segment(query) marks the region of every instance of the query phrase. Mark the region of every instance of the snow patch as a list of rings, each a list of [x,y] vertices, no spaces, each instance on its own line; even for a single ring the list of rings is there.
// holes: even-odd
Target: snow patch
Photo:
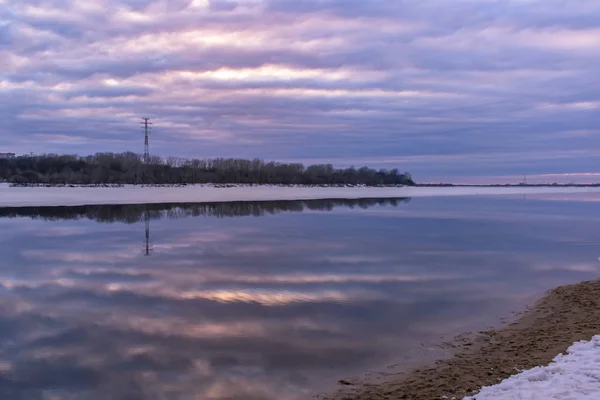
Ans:
[[[546,367],[536,367],[509,378],[496,385],[483,388],[479,394],[471,397],[466,397],[462,400],[550,400],[554,399],[569,400],[600,400],[600,335],[594,337],[590,342],[584,341],[573,344],[566,353],[558,356]]]
[[[600,187],[363,187],[312,187],[263,185],[259,186],[239,185],[197,185],[166,187],[156,187],[127,185],[120,187],[10,187],[5,184],[0,186],[0,207],[49,206],[69,206],[115,204],[195,203],[243,201],[309,200],[326,199],[397,198],[417,197],[499,195],[546,194],[571,193],[600,193]]]

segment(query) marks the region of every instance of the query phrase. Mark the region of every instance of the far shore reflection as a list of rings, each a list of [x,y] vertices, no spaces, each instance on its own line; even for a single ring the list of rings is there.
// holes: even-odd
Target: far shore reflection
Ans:
[[[223,218],[228,217],[259,216],[290,212],[302,212],[306,210],[329,211],[339,207],[364,209],[376,206],[391,206],[395,207],[401,204],[410,202],[411,198],[388,198],[386,199],[340,199],[246,202],[200,203],[123,205],[98,205],[67,207],[20,207],[0,208],[0,218],[7,218],[26,217],[47,220],[70,220],[87,219],[102,222],[138,223],[147,219],[156,220],[165,218],[172,219],[201,216]]]

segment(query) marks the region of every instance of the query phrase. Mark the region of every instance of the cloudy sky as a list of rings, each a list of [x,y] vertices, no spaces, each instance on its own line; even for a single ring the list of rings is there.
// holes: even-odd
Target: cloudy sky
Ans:
[[[152,154],[194,157],[258,157],[283,161],[330,162],[337,166],[369,164],[375,167],[395,167],[412,172],[417,181],[493,182],[522,180],[526,173],[531,181],[599,181],[598,163],[600,111],[600,2],[593,0],[98,0],[0,0],[0,151],[80,153],[130,150],[143,153],[143,135],[138,123],[141,117],[153,117]]]

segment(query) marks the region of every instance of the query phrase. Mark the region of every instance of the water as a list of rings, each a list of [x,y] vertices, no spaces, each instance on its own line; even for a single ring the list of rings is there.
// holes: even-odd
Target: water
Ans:
[[[596,278],[600,264],[599,196],[580,195],[570,198],[426,198],[391,201],[325,201],[194,205],[0,209],[0,399],[231,399],[292,400],[309,398],[343,378],[401,363],[418,361],[424,351],[458,333],[491,325],[531,298],[554,286]]]

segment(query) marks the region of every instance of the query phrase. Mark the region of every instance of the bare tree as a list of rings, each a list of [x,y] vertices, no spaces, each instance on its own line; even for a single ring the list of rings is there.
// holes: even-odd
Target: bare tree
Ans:
[[[0,179],[17,183],[66,183],[73,184],[125,183],[176,184],[211,183],[281,184],[324,185],[353,185],[357,184],[374,185],[415,185],[409,173],[400,174],[397,169],[388,170],[382,169],[378,171],[369,167],[337,169],[330,164],[311,165],[307,167],[298,163],[265,162],[259,159],[227,159],[223,158],[207,159],[188,159],[176,157],[168,157],[164,160],[158,156],[151,156],[146,164],[140,155],[129,152],[124,153],[99,153],[83,157],[72,155],[45,154],[33,157],[27,156],[10,159],[0,159]]]

